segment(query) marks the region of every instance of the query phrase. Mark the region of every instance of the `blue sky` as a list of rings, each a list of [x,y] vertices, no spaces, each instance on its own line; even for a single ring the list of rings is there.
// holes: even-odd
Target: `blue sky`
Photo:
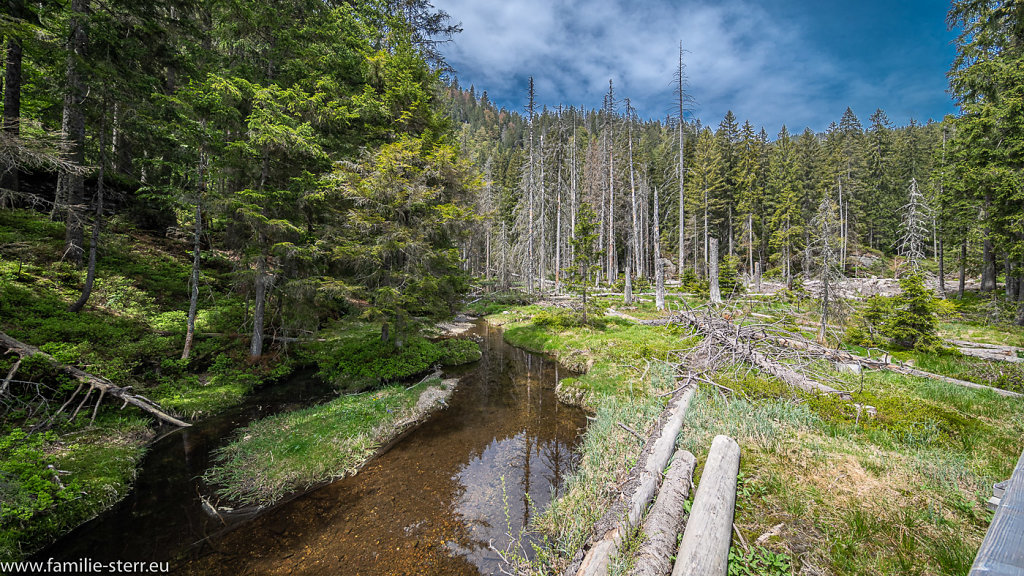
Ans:
[[[821,132],[850,106],[866,127],[875,108],[882,108],[893,122],[901,126],[913,118],[923,123],[957,110],[948,94],[945,74],[954,55],[953,34],[944,24],[948,3],[942,0],[883,1],[727,0],[646,1],[606,0],[434,0],[433,4],[463,23],[464,31],[442,50],[463,85],[487,91],[492,102],[520,111],[526,103],[527,77],[534,76],[539,104],[599,107],[611,77],[619,99],[629,97],[641,116],[663,118],[673,107],[672,79],[678,57],[678,42],[682,40],[693,117],[715,127],[728,110],[774,135],[784,123],[794,133],[808,127]]]

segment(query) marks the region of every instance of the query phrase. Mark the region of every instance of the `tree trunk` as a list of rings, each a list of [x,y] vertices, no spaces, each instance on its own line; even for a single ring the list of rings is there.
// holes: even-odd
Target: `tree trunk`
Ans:
[[[18,137],[20,131],[20,112],[22,77],[22,56],[23,52],[21,40],[12,35],[7,39],[5,70],[4,95],[3,130],[12,136]],[[10,172],[2,175],[0,182],[0,187],[17,194],[19,186],[18,168],[14,165]],[[11,7],[11,15],[17,18],[21,16],[23,8],[23,0],[16,0]]]
[[[609,573],[610,561],[618,552],[621,544],[638,524],[651,499],[654,498],[663,471],[674,450],[675,441],[694,395],[694,387],[687,387],[665,410],[668,416],[659,434],[646,440],[650,447],[645,462],[638,462],[629,475],[634,479],[632,493],[611,510],[607,511],[602,520],[612,516],[617,520],[607,532],[598,535],[598,540],[588,551],[576,572],[576,576],[595,576]]]
[[[944,244],[942,240],[939,240],[938,247],[938,266],[939,284],[940,292],[944,298],[946,294],[945,277],[944,248]]]
[[[543,295],[545,291],[546,269],[546,255],[547,251],[546,240],[547,221],[546,214],[545,171],[545,164],[544,131],[542,131],[540,137],[540,175],[539,190],[540,212],[540,238],[539,271],[538,275],[539,287],[539,292]]]
[[[981,292],[988,292],[996,290],[996,270],[995,253],[992,242],[992,234],[990,225],[986,225],[984,230],[983,247],[983,266],[981,284]],[[985,197],[984,213],[986,221],[990,218],[991,193],[986,192]]]
[[[967,246],[967,240],[965,236],[961,244],[961,249],[959,267],[958,299],[963,299],[965,290],[966,272]]]
[[[561,171],[561,163],[559,161],[556,179],[556,219],[555,260],[554,267],[555,283],[554,290],[556,294],[560,292],[561,286],[560,281],[561,277],[562,255],[562,228],[563,224],[562,213],[562,194]]]
[[[637,553],[631,576],[663,576],[672,570],[672,557],[676,550],[677,535],[684,527],[685,505],[688,496],[695,464],[695,457],[690,452],[680,449],[674,455],[669,470],[643,526],[644,541]]]
[[[631,304],[633,301],[632,285],[631,270],[631,264],[627,261],[625,269],[624,303]]]
[[[201,256],[202,216],[201,206],[206,187],[204,162],[201,158],[198,176],[199,180],[196,194],[194,216],[195,220],[194,229],[194,245],[193,262],[190,281],[191,287],[190,302],[188,315],[186,336],[181,359],[184,360],[188,359],[192,345],[195,331],[195,322],[198,305]]]
[[[996,290],[996,271],[995,252],[990,237],[986,236],[983,242],[983,267],[981,283],[981,290],[984,292],[990,292]]]
[[[728,254],[731,259],[734,255],[734,232],[733,228],[732,207],[731,203],[728,207],[728,223],[727,227],[728,237]]]
[[[17,340],[0,331],[0,344],[22,357],[29,356],[39,356],[45,359],[53,368],[70,376],[81,383],[87,385],[92,389],[98,389],[103,393],[122,400],[126,403],[134,405],[156,417],[160,420],[177,426],[186,427],[191,425],[166,414],[159,406],[143,397],[130,393],[128,389],[119,387],[104,378],[86,372],[78,368],[61,363],[51,356],[35,347]]]
[[[684,107],[685,103],[684,92],[684,75],[682,42],[680,42],[678,67],[677,71],[678,93],[678,180],[679,187],[678,194],[678,275],[681,279],[685,265],[685,250],[684,246],[685,228],[685,212],[684,205],[685,201],[684,184],[685,175],[684,154],[685,147],[684,128],[685,124],[684,117]]]
[[[740,448],[733,439],[720,435],[714,438],[694,500],[688,522],[678,550],[672,576],[723,576],[727,575],[728,553],[732,538],[732,531],[740,457]]]
[[[717,304],[722,302],[721,294],[719,284],[718,239],[711,236],[709,240],[710,245],[709,252],[709,266],[710,296],[711,302]]]
[[[71,0],[70,34],[66,67],[66,83],[63,106],[62,129],[67,140],[64,149],[64,158],[76,166],[82,167],[85,162],[85,120],[83,106],[85,97],[84,80],[79,69],[80,62],[85,56],[87,38],[84,23],[87,7],[87,0]],[[82,204],[84,200],[84,174],[76,171],[62,171],[59,176],[57,198],[54,207],[57,217],[64,216],[66,223],[65,248],[65,258],[80,266],[84,253],[84,227],[82,215]]]
[[[827,332],[830,301],[829,268],[829,262],[824,262],[824,270],[822,274],[822,297],[821,320],[818,337],[818,343],[824,345],[827,343]]]
[[[633,261],[632,270],[641,271],[640,231],[638,219],[637,200],[635,181],[633,152],[632,135],[632,127],[633,121],[632,110],[628,99],[627,98],[628,134],[629,168],[631,200]]]
[[[257,260],[257,267],[255,279],[255,290],[253,320],[253,330],[251,339],[250,354],[250,361],[256,361],[262,354],[264,331],[264,316],[265,304],[268,282],[268,277],[266,273],[266,255],[261,254]]]
[[[86,281],[82,292],[77,301],[67,308],[69,312],[78,313],[84,306],[90,297],[94,284],[96,273],[97,254],[103,220],[104,188],[104,163],[102,159],[103,155],[104,139],[101,131],[100,143],[101,153],[101,160],[99,168],[96,191],[96,205],[91,237]]]
[[[608,274],[607,279],[609,284],[614,283],[617,277],[617,271],[615,233],[615,222],[614,211],[615,207],[614,188],[614,151],[613,132],[609,127],[609,133],[607,138],[608,146],[608,167],[609,187],[608,194],[609,198],[608,241]]]
[[[1004,284],[1006,298],[1011,301],[1016,295],[1016,288],[1014,274],[1014,268],[1008,254],[1004,256],[1004,274],[1005,280]]]
[[[658,310],[665,310],[665,298],[664,265],[661,257],[660,250],[659,197],[657,189],[655,187],[654,192],[653,236],[654,263],[656,280],[656,306]]]

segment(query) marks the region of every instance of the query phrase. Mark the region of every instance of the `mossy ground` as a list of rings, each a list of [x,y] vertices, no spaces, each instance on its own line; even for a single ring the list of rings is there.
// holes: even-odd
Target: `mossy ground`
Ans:
[[[86,271],[61,261],[64,227],[33,211],[0,210],[0,329],[18,339],[38,346],[62,362],[83,368],[159,402],[168,412],[193,420],[239,401],[256,383],[288,371],[286,363],[246,366],[244,342],[228,338],[198,338],[190,361],[179,361],[184,338],[190,264],[188,248],[183,242],[149,236],[116,219],[104,231],[95,287],[86,309],[79,313],[68,313],[67,306],[79,296]],[[72,422],[67,417],[73,406],[52,424],[56,436],[44,446],[45,462],[65,472],[60,481],[79,487],[77,497],[36,512],[30,519],[0,518],[0,559],[17,559],[113,504],[129,491],[150,434],[150,421],[108,400],[92,420],[91,402]],[[26,361],[19,368],[0,426],[0,433],[6,435],[18,428],[28,428],[45,418],[45,411],[32,412],[39,390],[54,411],[77,386],[40,362]],[[196,326],[199,332],[235,332],[241,321],[242,302],[229,290],[229,267],[211,257],[201,280],[206,298]],[[13,491],[33,491],[24,478],[3,478]],[[0,357],[0,367],[6,375],[15,358]]]
[[[87,307],[77,314],[66,310],[79,295],[86,271],[61,261],[65,227],[32,210],[0,210],[0,330],[26,343],[37,345],[64,363],[75,365],[145,395],[173,414],[193,422],[240,402],[253,388],[283,378],[299,364],[321,359],[321,369],[337,371],[339,366],[306,351],[274,347],[257,363],[248,362],[244,293],[235,290],[234,264],[221,252],[204,252],[196,340],[189,360],[179,360],[184,340],[192,246],[187,242],[148,235],[117,219],[104,228],[96,284]],[[130,407],[121,413],[119,403],[106,401],[92,422],[89,406],[70,422],[66,414],[53,423],[54,439],[44,442],[40,464],[67,471],[61,478],[62,483],[79,487],[74,499],[37,510],[28,520],[0,513],[0,560],[13,560],[31,552],[114,503],[130,490],[153,423]],[[77,385],[38,362],[23,361],[12,387],[13,401],[1,407],[0,438],[17,429],[28,429],[44,417],[43,412],[31,413],[37,385],[55,410]],[[370,360],[394,368],[383,381],[429,370],[432,364],[471,361],[480,355],[473,342],[432,343],[416,336],[413,349],[424,353],[400,355],[378,351]],[[342,320],[324,335],[323,349],[345,348],[339,345],[380,333],[379,325]],[[30,485],[36,475],[23,473],[0,473],[6,496],[20,500],[36,498],[43,492]],[[0,377],[7,374],[16,359],[0,356]]]
[[[853,393],[854,402],[804,394],[738,365],[716,373],[713,380],[735,392],[702,385],[692,404],[679,442],[699,458],[695,481],[699,481],[702,462],[716,433],[735,437],[743,450],[736,522],[748,542],[782,524],[760,553],[738,555],[734,561],[755,568],[769,559],[786,568],[777,573],[870,574],[966,574],[992,516],[984,506],[995,482],[1008,478],[1024,444],[1024,402],[933,380],[888,373],[838,376]],[[543,542],[532,568],[538,573],[561,567],[582,544],[639,452],[639,441],[617,426],[619,421],[643,433],[662,406],[661,390],[672,389],[673,380],[659,360],[672,359],[672,351],[694,344],[672,328],[641,326],[619,318],[606,318],[602,327],[567,327],[531,319],[559,313],[524,305],[493,315],[488,320],[505,325],[509,342],[552,354],[588,373],[567,383],[580,390],[596,413],[584,440],[581,466],[569,481],[567,491],[535,524]],[[815,304],[804,299],[747,298],[730,312],[739,323],[776,322],[811,336]],[[903,352],[923,369],[963,377],[972,369],[973,360],[941,352]],[[982,333],[994,341],[1007,342],[1019,329],[1005,325],[985,324]],[[942,334],[977,334],[979,327],[961,319],[948,319]],[[638,318],[659,314],[642,302],[627,313]],[[875,417],[856,410],[855,402],[876,407]],[[621,561],[612,573],[624,573],[629,562]]]

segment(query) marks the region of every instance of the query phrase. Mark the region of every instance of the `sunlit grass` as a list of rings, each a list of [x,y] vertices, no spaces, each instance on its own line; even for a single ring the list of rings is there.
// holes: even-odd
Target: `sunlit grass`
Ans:
[[[983,508],[993,483],[1008,477],[1024,444],[1024,402],[931,379],[868,370],[862,377],[845,374],[843,387],[853,392],[853,402],[875,407],[875,417],[840,399],[805,394],[744,368],[721,370],[713,379],[734,390],[733,394],[703,384],[692,404],[678,442],[698,458],[697,480],[712,437],[720,432],[735,437],[743,449],[736,524],[750,541],[780,524],[779,535],[768,540],[766,549],[790,559],[795,573],[866,574],[963,574],[969,568],[992,515]],[[548,535],[545,565],[533,567],[538,573],[562,566],[582,544],[609,501],[607,491],[634,463],[640,444],[614,424],[632,417],[623,407],[645,405],[651,419],[661,405],[650,394],[667,384],[653,385],[643,370],[675,350],[695,344],[679,329],[636,325],[625,319],[606,318],[603,327],[540,327],[529,322],[542,308],[518,307],[495,317],[505,324],[509,342],[553,354],[588,373],[567,383],[596,408],[583,449],[583,465],[568,495],[556,502],[538,524]],[[746,311],[771,316],[755,320],[799,327],[814,315],[808,303],[786,303],[758,297],[744,304]],[[912,352],[897,355],[923,369],[968,379],[977,363],[958,355]],[[629,309],[618,303],[615,308],[639,319],[656,313],[646,302]],[[652,424],[633,412],[634,429],[645,430]],[[1002,327],[990,334],[1013,332]]]
[[[215,452],[215,464],[204,474],[204,480],[215,486],[219,496],[233,503],[250,504],[269,504],[291,492],[325,480],[342,477],[354,473],[381,444],[398,432],[402,422],[410,423],[419,396],[430,386],[448,387],[435,378],[408,389],[402,386],[390,386],[370,393],[343,396],[328,403],[273,416],[255,422],[237,431],[233,440]]]

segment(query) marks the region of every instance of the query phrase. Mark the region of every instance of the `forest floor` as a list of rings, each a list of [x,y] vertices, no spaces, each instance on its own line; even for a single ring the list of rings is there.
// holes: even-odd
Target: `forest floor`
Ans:
[[[79,314],[66,311],[69,304],[78,298],[86,271],[62,261],[64,226],[35,211],[0,209],[0,332],[42,349],[61,362],[81,368],[153,400],[167,412],[192,423],[242,402],[256,388],[281,380],[300,365],[315,365],[319,376],[334,383],[339,392],[352,393],[427,372],[436,364],[472,361],[481,353],[474,342],[453,339],[437,342],[413,334],[400,352],[381,347],[379,324],[352,319],[360,310],[329,323],[314,341],[285,347],[270,343],[259,362],[248,362],[247,303],[245,291],[237,288],[236,263],[220,252],[204,252],[196,340],[189,360],[179,360],[184,339],[191,257],[191,243],[142,232],[125,220],[115,219],[104,228],[96,284],[88,304]],[[76,412],[77,399],[43,432],[28,434],[29,429],[48,418],[75,390],[76,384],[39,361],[22,361],[0,403],[0,561],[18,560],[120,501],[131,489],[147,445],[157,435],[155,422],[133,408],[121,410],[120,402],[107,400],[94,411],[96,394]],[[0,354],[0,379],[7,375],[18,358]],[[357,426],[370,432],[381,423],[369,417]],[[312,477],[299,474],[293,488]]]
[[[1024,401],[930,379],[878,371],[855,374],[831,373],[832,385],[852,392],[853,402],[797,391],[740,363],[725,362],[709,378],[719,386],[700,383],[678,443],[698,456],[697,480],[713,436],[727,434],[739,441],[742,457],[735,522],[744,539],[734,541],[729,574],[798,574],[961,575],[967,573],[993,515],[984,508],[994,483],[1008,478],[1024,444]],[[583,375],[561,381],[558,391],[565,400],[585,405],[595,413],[583,443],[581,463],[560,499],[534,523],[545,544],[531,566],[536,573],[555,573],[569,562],[615,495],[639,453],[642,442],[618,424],[645,434],[681,377],[680,354],[694,346],[700,338],[679,325],[649,326],[628,318],[606,316],[591,326],[581,326],[564,307],[506,305],[502,311],[490,306],[488,321],[503,326],[509,343],[552,355]],[[937,373],[1022,392],[1024,373],[1020,365],[969,358],[953,352],[896,352],[897,358]],[[742,297],[718,311],[739,323],[782,323],[813,336],[814,303],[784,296]],[[988,298],[969,296],[941,324],[941,336],[1020,345],[1024,330],[992,321]],[[649,301],[625,307],[619,298],[604,297],[598,303],[636,319],[663,317]],[[698,300],[670,294],[670,307],[697,306]],[[856,409],[855,404],[867,404],[878,409],[873,417]],[[612,573],[625,574],[630,560],[622,558]]]

